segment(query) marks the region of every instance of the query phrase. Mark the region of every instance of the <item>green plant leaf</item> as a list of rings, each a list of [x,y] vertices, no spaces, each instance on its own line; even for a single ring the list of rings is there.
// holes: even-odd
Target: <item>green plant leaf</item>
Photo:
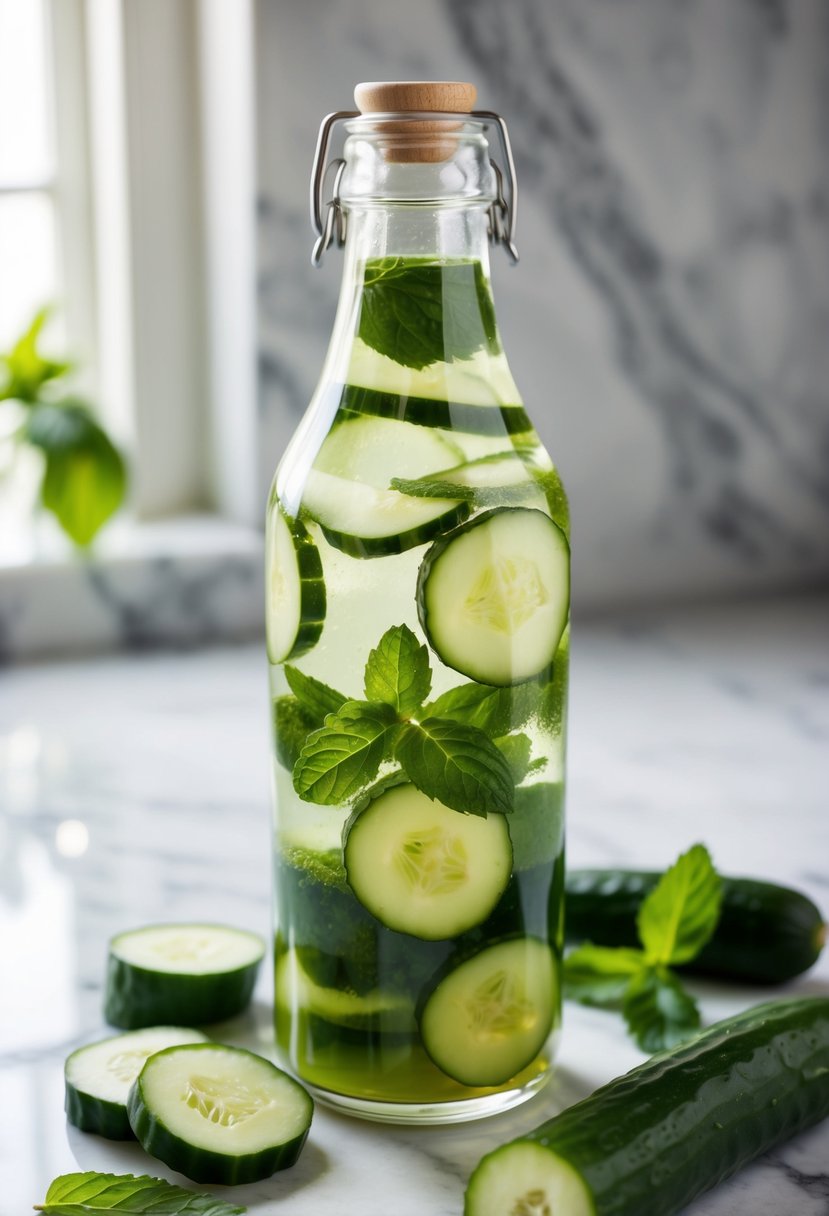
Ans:
[[[524,725],[540,708],[544,692],[544,683],[540,678],[510,687],[498,687],[474,682],[460,685],[447,691],[430,704],[424,707],[424,716],[447,717],[467,725],[476,727],[492,737],[498,738],[508,735],[514,730]]]
[[[682,964],[694,958],[714,933],[719,918],[722,900],[722,885],[706,848],[698,843],[678,858],[643,902],[637,915],[637,927],[648,961],[655,964]]]
[[[273,719],[275,746],[278,759],[285,768],[292,771],[309,735],[319,727],[319,723],[306,712],[296,697],[286,695],[275,699],[273,703]]]
[[[398,737],[395,749],[396,758],[412,782],[427,795],[458,811],[484,816],[490,812],[508,813],[513,810],[514,784],[508,762],[491,740],[479,729],[450,720],[431,717],[417,724],[411,723],[405,726]]]
[[[637,975],[645,965],[644,953],[636,949],[604,947],[586,943],[568,953],[564,961],[565,997],[586,1005],[620,1009],[627,988],[633,976]]]
[[[405,366],[420,369],[434,363],[468,358],[481,348],[497,349],[497,329],[489,286],[479,262],[470,260],[439,261],[432,259],[389,257],[366,262],[358,336],[371,348]]]
[[[390,706],[402,717],[408,717],[420,707],[430,692],[432,676],[427,647],[419,642],[413,632],[404,624],[390,628],[384,633],[376,648],[370,652],[365,671],[365,693],[368,700],[382,702]]]
[[[60,378],[73,369],[69,361],[57,361],[43,357],[37,348],[42,329],[53,311],[49,306],[37,312],[25,333],[20,337],[10,351],[0,357],[0,400],[15,399],[28,405],[36,402],[45,384]]]
[[[315,678],[307,675],[294,666],[286,663],[283,668],[289,686],[306,714],[312,719],[314,726],[322,727],[328,715],[339,711],[348,700],[346,696]]]
[[[520,784],[529,773],[531,765],[531,740],[525,733],[518,733],[494,740],[495,744],[507,761],[515,784]]]
[[[624,996],[623,1013],[630,1033],[644,1052],[653,1052],[674,1046],[690,1038],[700,1025],[700,1015],[697,1005],[674,974],[663,966],[646,966],[631,978]]]
[[[350,799],[374,779],[381,763],[390,750],[398,723],[390,707],[367,702],[347,701],[337,713],[328,715],[325,726],[309,735],[294,768],[293,784],[300,797],[307,801],[325,805],[335,805]]]
[[[50,1216],[88,1216],[105,1212],[113,1216],[239,1216],[247,1211],[246,1207],[228,1203],[209,1194],[193,1192],[152,1177],[85,1172],[62,1175],[50,1183],[44,1203],[34,1208]]]
[[[122,505],[126,490],[126,471],[123,459],[106,434],[94,419],[84,403],[73,398],[57,403],[39,402],[30,408],[23,437],[44,453],[46,462],[41,494],[42,505],[54,514],[64,531],[79,547],[88,545],[103,525]]]
[[[456,499],[479,507],[498,506],[524,502],[539,493],[539,486],[531,480],[513,485],[474,487],[460,484],[455,481],[436,476],[431,478],[408,479],[395,477],[390,480],[390,488],[410,496],[422,498]]]

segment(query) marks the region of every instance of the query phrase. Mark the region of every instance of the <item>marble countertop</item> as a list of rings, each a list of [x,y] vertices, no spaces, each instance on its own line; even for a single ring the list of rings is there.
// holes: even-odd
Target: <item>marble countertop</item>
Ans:
[[[67,1127],[63,1114],[62,1064],[69,1049],[102,1035],[101,984],[107,939],[114,931],[156,919],[218,919],[268,933],[269,916],[269,837],[266,680],[259,647],[171,655],[155,653],[5,670],[0,686],[0,1216],[19,1216],[40,1201],[55,1174],[82,1169],[153,1173],[181,1181],[132,1145],[113,1144]],[[663,866],[696,839],[708,843],[722,872],[757,874],[796,884],[829,908],[829,824],[825,795],[829,741],[829,599],[812,598],[637,615],[580,625],[575,632],[570,745],[569,853],[571,864]],[[395,1128],[354,1121],[318,1107],[307,1150],[294,1170],[233,1193],[258,1216],[325,1216],[330,1212],[382,1216],[460,1216],[464,1181],[482,1153],[544,1119],[642,1059],[614,1015],[567,1006],[559,1069],[548,1089],[513,1112],[475,1123],[442,1129]],[[829,1121],[770,1154],[688,1210],[696,1216],[825,1216],[829,1209]],[[224,1028],[226,1037],[267,1053],[272,1049],[268,977],[264,974],[250,1013]],[[708,1022],[765,998],[770,993],[694,983]],[[829,954],[789,992],[829,993]]]

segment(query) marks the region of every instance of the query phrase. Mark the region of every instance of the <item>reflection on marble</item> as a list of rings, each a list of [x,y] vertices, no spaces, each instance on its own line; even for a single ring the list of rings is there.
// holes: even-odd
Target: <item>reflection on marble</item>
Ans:
[[[0,1215],[19,1216],[41,1199],[52,1176],[75,1168],[156,1173],[182,1182],[131,1144],[114,1145],[66,1127],[62,1112],[62,1062],[70,1048],[103,1035],[101,985],[107,938],[118,929],[162,919],[214,919],[269,933],[268,707],[264,657],[259,646],[179,655],[146,655],[7,670],[0,684],[0,964],[8,982],[0,991]],[[574,639],[570,763],[569,851],[571,863],[662,866],[696,838],[706,841],[723,871],[753,873],[796,884],[829,909],[829,828],[825,800],[826,755],[829,750],[829,600],[815,599],[625,617],[578,628]],[[568,1006],[559,1069],[551,1086],[523,1107],[491,1120],[445,1130],[370,1126],[318,1108],[307,1150],[295,1170],[239,1191],[239,1201],[261,1216],[321,1216],[345,1212],[369,1216],[460,1216],[464,1181],[482,1153],[549,1116],[641,1059],[613,1015]],[[824,1216],[829,1190],[828,1123],[776,1150],[688,1210],[690,1216]],[[216,1036],[272,1053],[269,976],[264,975],[249,1014],[215,1030]],[[707,1022],[775,994],[695,982]],[[829,955],[786,992],[829,993]]]
[[[386,11],[369,0],[338,6],[319,0],[289,8],[260,0],[258,11],[260,154],[260,268],[263,485],[311,393],[330,329],[341,261],[333,252],[320,273],[310,271],[305,187],[319,118],[329,110],[350,108],[353,83],[374,78],[465,78],[478,82],[480,103],[507,116],[515,145],[522,195],[518,240],[525,262],[509,273],[500,254],[493,258],[498,310],[516,378],[571,493],[578,551],[574,582],[578,603],[595,604],[711,590],[825,580],[829,567],[829,171],[825,150],[829,9],[822,0],[693,0],[515,0],[430,0]]]

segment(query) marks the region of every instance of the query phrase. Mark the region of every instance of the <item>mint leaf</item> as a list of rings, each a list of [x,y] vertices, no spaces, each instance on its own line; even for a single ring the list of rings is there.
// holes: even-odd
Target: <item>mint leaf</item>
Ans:
[[[498,506],[524,502],[542,492],[540,486],[532,480],[499,486],[475,486],[465,485],[444,476],[436,476],[427,478],[409,479],[396,477],[391,479],[390,488],[410,496],[422,498],[456,499],[479,507]]]
[[[530,771],[531,740],[526,734],[519,733],[495,740],[495,745],[507,761],[515,784],[520,784]]]
[[[490,812],[508,813],[513,809],[514,784],[507,761],[498,749],[481,730],[450,720],[431,717],[417,724],[409,723],[400,733],[395,749],[396,758],[414,784],[430,797],[458,811],[484,816]]]
[[[373,780],[390,747],[397,724],[392,710],[387,706],[348,700],[337,713],[328,715],[326,725],[309,736],[294,766],[293,783],[297,792],[304,800],[326,805],[335,805],[348,800]]]
[[[565,996],[583,1004],[608,1008],[619,1008],[632,977],[637,975],[645,964],[643,952],[635,949],[604,947],[586,943],[568,953],[564,961]]]
[[[405,624],[390,628],[384,634],[375,649],[370,652],[365,671],[365,695],[371,701],[380,701],[392,707],[400,716],[407,717],[420,707],[430,692],[432,677],[427,647],[419,642],[413,632]]]
[[[293,665],[285,664],[283,669],[289,686],[305,712],[310,716],[315,726],[321,727],[329,714],[338,712],[349,698],[313,677],[306,675]]]
[[[673,974],[664,966],[642,968],[630,981],[623,1002],[623,1014],[630,1033],[642,1050],[650,1053],[673,1046],[688,1039],[700,1025],[700,1015],[696,1003]]]
[[[121,507],[126,491],[126,471],[123,459],[83,402],[71,398],[59,403],[38,402],[30,407],[23,438],[44,452],[46,464],[40,499],[44,507],[55,515],[62,528],[75,543],[81,546],[88,545],[103,525]]]
[[[439,261],[426,258],[389,257],[368,260],[365,269],[358,335],[369,347],[405,366],[420,369],[434,363],[468,358],[482,348],[497,350],[497,329],[489,286],[479,262],[470,260]]]
[[[104,1212],[111,1215],[150,1216],[240,1216],[248,1210],[244,1207],[228,1203],[209,1194],[193,1192],[149,1176],[120,1175],[87,1172],[62,1175],[50,1183],[44,1204],[35,1206],[35,1210],[54,1216],[84,1216]]]
[[[304,711],[297,698],[290,696],[276,698],[273,704],[273,719],[275,746],[278,759],[285,768],[292,771],[310,733],[319,727],[319,723]]]
[[[681,856],[666,872],[642,903],[637,916],[637,925],[641,941],[649,963],[679,964],[688,962],[696,956],[713,934],[719,918],[722,899],[722,885],[706,848],[698,843]]]
[[[544,693],[544,684],[534,680],[511,687],[498,687],[474,682],[457,686],[449,690],[424,708],[424,715],[440,717],[450,717],[455,721],[478,728],[493,737],[501,737],[522,726],[539,710]]]

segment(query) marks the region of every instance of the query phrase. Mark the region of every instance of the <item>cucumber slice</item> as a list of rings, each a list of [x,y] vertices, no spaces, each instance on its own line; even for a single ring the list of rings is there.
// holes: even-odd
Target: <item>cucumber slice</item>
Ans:
[[[303,508],[320,525],[329,543],[352,556],[367,558],[401,552],[424,543],[465,519],[469,512],[469,505],[450,499],[421,500],[388,489],[389,469],[399,470],[402,476],[418,477],[453,466],[464,458],[459,448],[443,435],[405,423],[379,418],[358,417],[340,422],[325,439],[304,488]]]
[[[467,1187],[464,1211],[465,1216],[503,1216],[507,1213],[517,1216],[543,1216],[547,1213],[563,1216],[597,1216],[597,1210],[581,1177],[566,1161],[539,1144],[528,1141],[519,1141],[489,1155],[474,1172]]]
[[[193,1181],[228,1185],[258,1181],[296,1163],[311,1125],[314,1103],[305,1088],[264,1058],[245,1050],[212,1043],[168,1048],[148,1058],[132,1087],[128,1102],[129,1121],[144,1150]]]
[[[266,637],[268,654],[272,663],[280,663],[304,654],[315,645],[321,634],[326,613],[326,593],[321,561],[317,548],[304,525],[298,520],[289,520],[276,503],[269,513],[266,546],[266,582],[267,590]]]
[[[452,970],[436,987],[424,1005],[420,1018],[422,1045],[438,1068],[460,1083],[473,1087],[502,1085],[536,1059],[552,1028],[557,1002],[556,972],[550,948],[537,938],[519,938],[487,947]]]
[[[508,685],[530,679],[551,664],[567,622],[569,609],[569,546],[563,533],[543,511],[521,507],[506,507],[487,511],[433,544],[420,565],[417,593],[419,619],[432,648],[445,664],[480,682],[495,685]]]
[[[165,1048],[186,1044],[208,1042],[206,1036],[197,1031],[178,1027],[159,1026],[111,1037],[80,1048],[69,1055],[64,1066],[65,1090],[65,1109],[69,1122],[83,1131],[95,1133],[112,1140],[133,1139],[127,1112],[127,1099],[131,1087],[148,1057]]]
[[[356,416],[371,416],[402,421],[422,427],[443,428],[460,432],[484,435],[520,434],[532,430],[532,424],[523,406],[519,404],[478,404],[378,390],[354,384],[348,384],[343,387],[340,409]]]
[[[414,1033],[416,1028],[413,1002],[402,994],[390,993],[377,989],[359,995],[355,992],[339,988],[326,987],[314,982],[300,963],[296,950],[289,950],[277,960],[275,994],[275,1004],[286,1013],[299,1008],[307,1014],[347,1029],[391,1034]]]
[[[242,1011],[249,1002],[265,948],[263,940],[257,934],[224,926],[197,924],[171,924],[145,927],[118,935],[110,941],[105,1000],[105,1018],[111,1024],[128,1030],[162,1024],[204,1024],[224,1020]]]
[[[485,817],[461,814],[432,799],[411,784],[400,784],[381,793],[349,818],[344,832],[344,861],[348,882],[357,899],[386,927],[426,940],[450,939],[484,921],[496,906],[508,883],[512,866],[512,850],[505,817],[495,812]]]

